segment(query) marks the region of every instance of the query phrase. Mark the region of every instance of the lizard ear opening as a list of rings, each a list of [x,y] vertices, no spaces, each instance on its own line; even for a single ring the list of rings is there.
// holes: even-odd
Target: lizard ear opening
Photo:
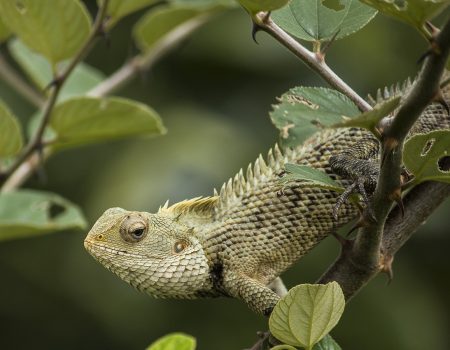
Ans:
[[[176,254],[180,253],[187,248],[189,244],[184,240],[179,240],[175,242],[173,249]]]
[[[144,218],[139,215],[128,215],[124,220],[121,225],[120,229],[120,233],[123,240],[127,242],[134,243],[140,241],[147,235],[148,231],[148,222]]]

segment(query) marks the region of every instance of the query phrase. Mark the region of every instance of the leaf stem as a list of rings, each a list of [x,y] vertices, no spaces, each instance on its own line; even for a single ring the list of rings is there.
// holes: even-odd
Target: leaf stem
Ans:
[[[109,0],[105,0],[99,9],[95,20],[88,38],[84,44],[68,65],[64,68],[62,72],[54,75],[54,79],[50,84],[51,91],[50,95],[43,108],[43,113],[42,118],[34,134],[29,141],[22,152],[11,166],[0,176],[8,181],[8,179],[34,152],[42,152],[42,139],[46,128],[49,122],[51,114],[55,105],[60,92],[65,82],[76,66],[87,54],[91,49],[99,35],[103,34],[104,29],[103,26]],[[4,191],[2,187],[2,192]]]
[[[44,97],[39,93],[24,80],[8,63],[5,57],[0,53],[0,75],[4,80],[7,83],[18,93],[28,101],[36,107],[42,108],[44,104]]]
[[[360,96],[348,85],[325,63],[323,55],[316,53],[310,51],[301,44],[282,29],[270,18],[270,14],[266,12],[257,12],[252,18],[256,26],[269,34],[299,58],[311,69],[320,75],[331,86],[351,99],[358,107],[363,112],[373,109],[372,108],[369,103]]]

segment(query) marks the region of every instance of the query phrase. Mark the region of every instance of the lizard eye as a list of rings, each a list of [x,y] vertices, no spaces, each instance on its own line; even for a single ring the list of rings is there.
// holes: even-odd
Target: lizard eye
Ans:
[[[135,230],[131,232],[131,236],[132,236],[136,239],[138,240],[139,239],[142,237],[145,231],[145,229],[143,228],[139,228],[135,229]]]
[[[123,239],[124,240],[131,243],[137,242],[141,240],[146,236],[148,229],[147,222],[140,216],[128,216],[122,223],[120,230],[120,233]]]
[[[178,240],[180,241],[175,242],[174,247],[174,252],[176,253],[180,253],[185,249],[187,248],[188,244],[187,242],[183,240]]]

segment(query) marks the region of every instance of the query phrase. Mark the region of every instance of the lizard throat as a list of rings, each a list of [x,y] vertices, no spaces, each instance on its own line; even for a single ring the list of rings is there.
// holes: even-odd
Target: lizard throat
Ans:
[[[188,256],[182,259],[178,257],[150,257],[146,255],[138,254],[132,254],[122,250],[112,248],[108,246],[89,240],[85,240],[84,244],[86,249],[92,256],[109,270],[134,287],[138,290],[159,298],[195,298],[198,291],[210,291],[212,287],[207,262],[205,256]]]

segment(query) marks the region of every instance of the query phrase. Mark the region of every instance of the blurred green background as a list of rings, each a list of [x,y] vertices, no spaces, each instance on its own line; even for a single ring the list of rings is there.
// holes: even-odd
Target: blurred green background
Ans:
[[[276,142],[278,134],[267,115],[277,96],[296,85],[324,85],[323,81],[265,33],[258,33],[258,45],[251,40],[251,22],[243,10],[235,9],[217,17],[201,28],[147,72],[143,73],[117,94],[147,103],[160,113],[169,132],[164,137],[120,141],[66,151],[51,158],[45,166],[45,177],[31,179],[25,186],[57,192],[82,207],[91,225],[108,207],[119,206],[129,209],[154,211],[168,198],[173,202],[194,196],[207,195]],[[255,331],[267,329],[266,320],[254,314],[240,301],[225,299],[187,301],[154,299],[136,291],[94,261],[85,251],[82,244],[86,232],[66,232],[35,238],[0,243],[0,349],[143,349],[156,338],[173,331],[187,332],[197,337],[199,349],[229,350],[249,347],[256,339]],[[448,201],[430,219],[396,257],[394,281],[386,287],[386,276],[380,276],[361,292],[348,306],[333,335],[343,349],[441,350],[450,348],[450,283],[448,278],[450,262],[449,205]],[[327,55],[328,64],[362,95],[373,92],[379,87],[413,76],[418,69],[417,60],[426,48],[425,42],[413,29],[378,15],[371,23],[358,33],[335,43]],[[136,52],[130,39],[130,30],[143,11],[126,18],[111,33],[111,47],[100,41],[86,61],[109,75]],[[336,257],[339,248],[336,241],[330,238],[284,275],[289,288],[296,284],[314,281]],[[32,108],[0,80],[0,95],[25,124],[33,112]]]

